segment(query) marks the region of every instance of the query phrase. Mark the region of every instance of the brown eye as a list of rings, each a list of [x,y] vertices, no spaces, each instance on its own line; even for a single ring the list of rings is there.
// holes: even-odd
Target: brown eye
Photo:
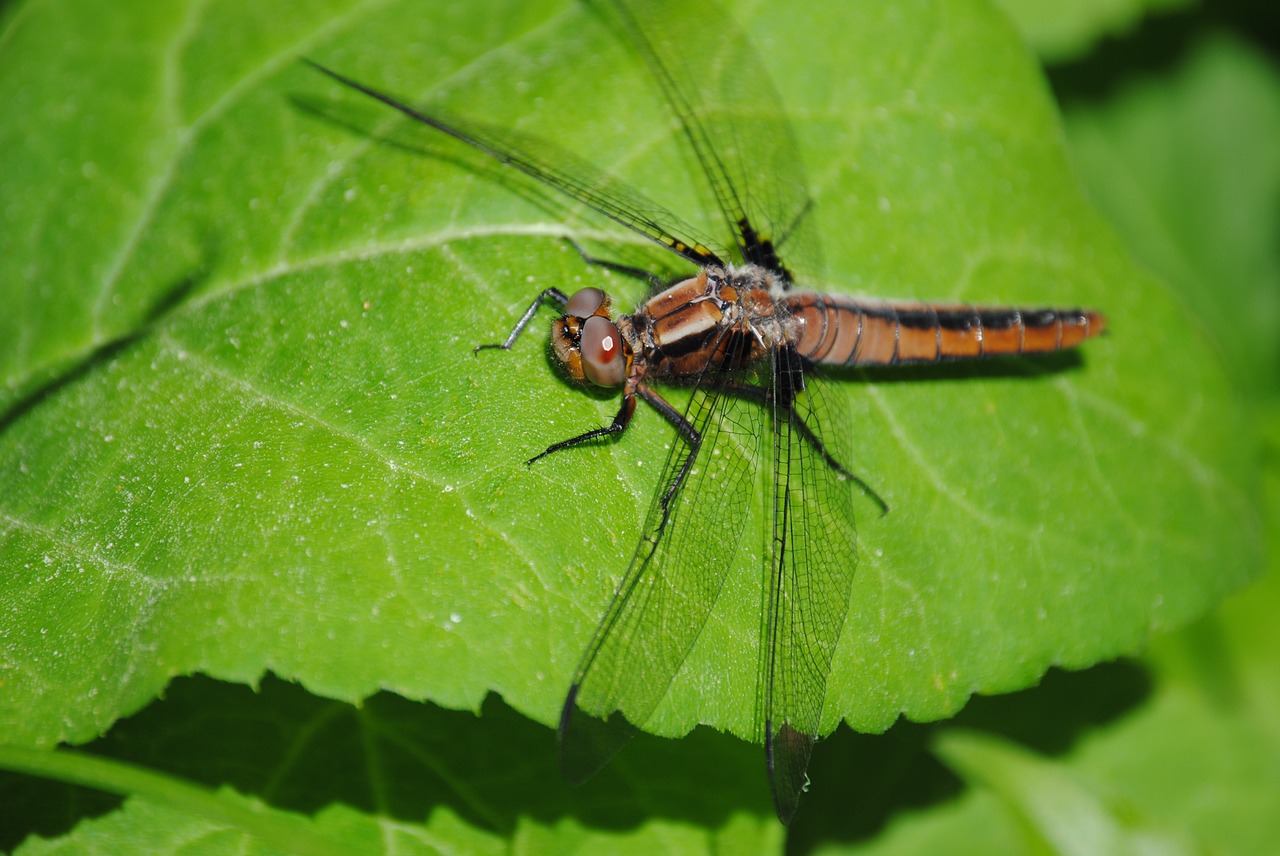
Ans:
[[[580,348],[583,371],[587,379],[598,386],[611,387],[622,384],[625,379],[626,364],[619,332],[614,324],[606,318],[599,316],[591,316],[583,323]]]
[[[565,306],[565,315],[586,318],[593,315],[601,306],[605,297],[604,292],[597,288],[585,288],[577,291],[571,296]]]

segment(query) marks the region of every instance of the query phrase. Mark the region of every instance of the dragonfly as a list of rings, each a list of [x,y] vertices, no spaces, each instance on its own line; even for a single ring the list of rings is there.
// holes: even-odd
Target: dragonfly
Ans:
[[[1076,346],[1106,330],[1106,316],[1089,309],[993,307],[859,298],[802,289],[782,254],[814,250],[809,195],[795,140],[775,88],[741,30],[714,4],[650,0],[585,0],[645,64],[707,184],[730,244],[717,244],[621,181],[571,155],[431,108],[422,108],[307,60],[329,78],[495,159],[597,216],[655,242],[692,268],[673,282],[622,263],[594,258],[575,243],[586,262],[652,280],[656,292],[631,314],[615,314],[610,295],[593,286],[568,294],[552,286],[536,295],[504,341],[475,348],[511,350],[544,304],[559,310],[550,335],[556,361],[575,382],[621,392],[621,405],[611,422],[552,444],[527,462],[625,433],[641,400],[676,430],[634,553],[572,678],[557,729],[560,765],[566,780],[578,785],[593,776],[651,719],[699,639],[740,553],[752,503],[764,502],[766,524],[755,713],[776,813],[789,824],[808,785],[807,767],[819,733],[831,665],[849,610],[859,553],[853,510],[860,493],[884,513],[888,504],[850,469],[855,449],[844,409],[833,405],[824,371],[1051,353]],[[668,402],[658,385],[685,386],[689,401],[681,407]]]

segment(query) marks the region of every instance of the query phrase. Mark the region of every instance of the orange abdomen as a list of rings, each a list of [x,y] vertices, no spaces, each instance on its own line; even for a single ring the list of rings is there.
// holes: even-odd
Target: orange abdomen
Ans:
[[[793,316],[800,322],[795,344],[800,354],[811,361],[835,365],[891,365],[973,359],[995,356],[1051,352],[1073,347],[1105,331],[1106,319],[1101,313],[1082,309],[1039,309],[982,307],[860,300],[832,294],[798,293],[783,298]]]

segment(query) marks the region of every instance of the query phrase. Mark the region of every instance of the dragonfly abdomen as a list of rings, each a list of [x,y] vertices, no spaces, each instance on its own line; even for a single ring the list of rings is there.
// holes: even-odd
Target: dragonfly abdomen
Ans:
[[[1107,322],[1102,314],[1084,309],[1002,308],[861,300],[832,294],[800,293],[784,297],[793,318],[797,320],[794,343],[800,354],[811,361],[832,365],[893,365],[971,359],[995,356],[1051,352],[1072,347],[1104,331]]]

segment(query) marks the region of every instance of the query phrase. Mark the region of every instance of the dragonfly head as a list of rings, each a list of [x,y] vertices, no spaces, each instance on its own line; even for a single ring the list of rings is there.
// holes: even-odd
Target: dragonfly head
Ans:
[[[630,350],[610,316],[610,299],[601,289],[585,288],[574,293],[565,304],[565,314],[553,324],[552,345],[557,359],[573,378],[588,381],[601,387],[617,387],[625,381],[631,356]]]

